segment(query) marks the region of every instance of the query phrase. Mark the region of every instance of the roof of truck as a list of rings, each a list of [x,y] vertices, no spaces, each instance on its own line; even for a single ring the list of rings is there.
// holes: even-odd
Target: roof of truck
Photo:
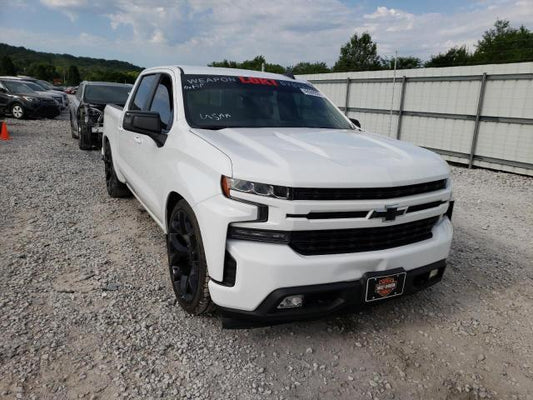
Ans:
[[[307,82],[304,80],[296,78],[294,79],[286,75],[252,70],[229,68],[200,66],[178,65],[170,65],[168,66],[164,66],[149,68],[142,72],[146,72],[163,68],[176,70],[179,73],[180,68],[185,74],[206,75],[242,76],[252,77],[281,80],[293,80]]]

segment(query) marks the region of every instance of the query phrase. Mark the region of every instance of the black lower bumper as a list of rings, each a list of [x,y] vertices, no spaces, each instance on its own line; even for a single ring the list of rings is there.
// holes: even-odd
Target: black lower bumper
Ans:
[[[366,278],[371,274],[367,274],[362,279],[355,281],[284,288],[275,290],[253,311],[243,311],[218,307],[223,315],[223,328],[240,328],[278,324],[293,321],[319,318],[334,313],[355,311],[367,305],[380,303],[396,297],[386,298],[380,301],[369,303],[365,303]],[[408,271],[399,268],[389,272],[406,272],[403,295],[411,294],[435,284],[441,280],[446,266],[445,259],[434,263]],[[278,309],[277,307],[284,298],[293,295],[304,295],[303,307],[292,309]],[[434,270],[438,270],[437,274],[430,278],[430,273]],[[390,271],[383,271],[384,275]]]

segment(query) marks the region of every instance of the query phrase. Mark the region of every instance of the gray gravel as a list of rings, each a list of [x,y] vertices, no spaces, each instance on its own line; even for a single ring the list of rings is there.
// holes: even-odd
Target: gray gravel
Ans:
[[[81,152],[70,135],[68,121],[7,121],[13,140],[0,143],[0,269],[0,397],[8,399],[215,398],[334,399],[533,399],[533,251],[532,247],[533,191],[532,178],[483,170],[453,169],[457,205],[454,216],[455,236],[448,269],[442,283],[419,294],[377,306],[354,315],[248,330],[222,331],[218,317],[189,317],[175,305],[167,270],[164,235],[134,199],[120,200],[110,199],[105,192],[102,163],[98,152]]]

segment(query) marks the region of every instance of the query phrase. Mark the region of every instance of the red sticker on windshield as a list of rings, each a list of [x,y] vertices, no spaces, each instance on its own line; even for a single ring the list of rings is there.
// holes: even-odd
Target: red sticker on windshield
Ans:
[[[248,84],[264,85],[273,86],[278,86],[276,80],[270,79],[261,78],[249,77],[238,77],[241,83]]]

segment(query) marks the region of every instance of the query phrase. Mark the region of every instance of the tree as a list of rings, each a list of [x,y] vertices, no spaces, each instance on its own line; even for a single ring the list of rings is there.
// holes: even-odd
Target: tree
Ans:
[[[495,63],[518,62],[533,61],[533,33],[527,29],[522,25],[518,29],[511,27],[509,20],[497,20],[492,28],[484,32],[482,39],[478,41],[473,57],[474,63],[478,64]]]
[[[340,55],[338,60],[333,67],[333,71],[337,72],[350,71],[359,71],[380,69],[380,59],[377,53],[377,45],[373,42],[369,33],[365,32],[359,37],[356,33],[351,37],[350,41],[340,48]]]
[[[261,71],[263,63],[266,72],[270,72],[283,74],[286,70],[286,68],[278,64],[273,64],[267,63],[265,57],[260,55],[250,60],[246,60],[241,63],[233,61],[229,61],[225,59],[221,62],[213,62],[209,64],[209,66],[216,67],[235,68],[252,70]]]
[[[445,53],[430,57],[432,58],[423,65],[426,67],[439,67],[460,66],[469,64],[471,60],[471,56],[468,52],[465,46],[460,47],[455,47],[450,49]]]
[[[406,69],[421,68],[423,65],[421,58],[411,57],[396,57],[396,69],[400,70],[401,69]],[[382,59],[382,69],[394,69],[394,61],[395,63],[394,57],[390,59]]]
[[[9,56],[5,56],[1,58],[0,67],[0,74],[3,75],[15,76],[17,74],[17,70],[10,57]]]
[[[295,75],[309,74],[324,73],[330,72],[330,68],[326,64],[325,62],[316,62],[312,63],[308,62],[300,62],[293,66],[287,68],[288,71]]]
[[[68,72],[67,84],[74,86],[76,86],[80,83],[81,79],[79,71],[77,66],[75,65],[70,65]]]
[[[31,76],[40,79],[50,81],[54,79],[59,77],[59,76],[54,65],[41,63],[34,63],[29,66],[27,73]]]

